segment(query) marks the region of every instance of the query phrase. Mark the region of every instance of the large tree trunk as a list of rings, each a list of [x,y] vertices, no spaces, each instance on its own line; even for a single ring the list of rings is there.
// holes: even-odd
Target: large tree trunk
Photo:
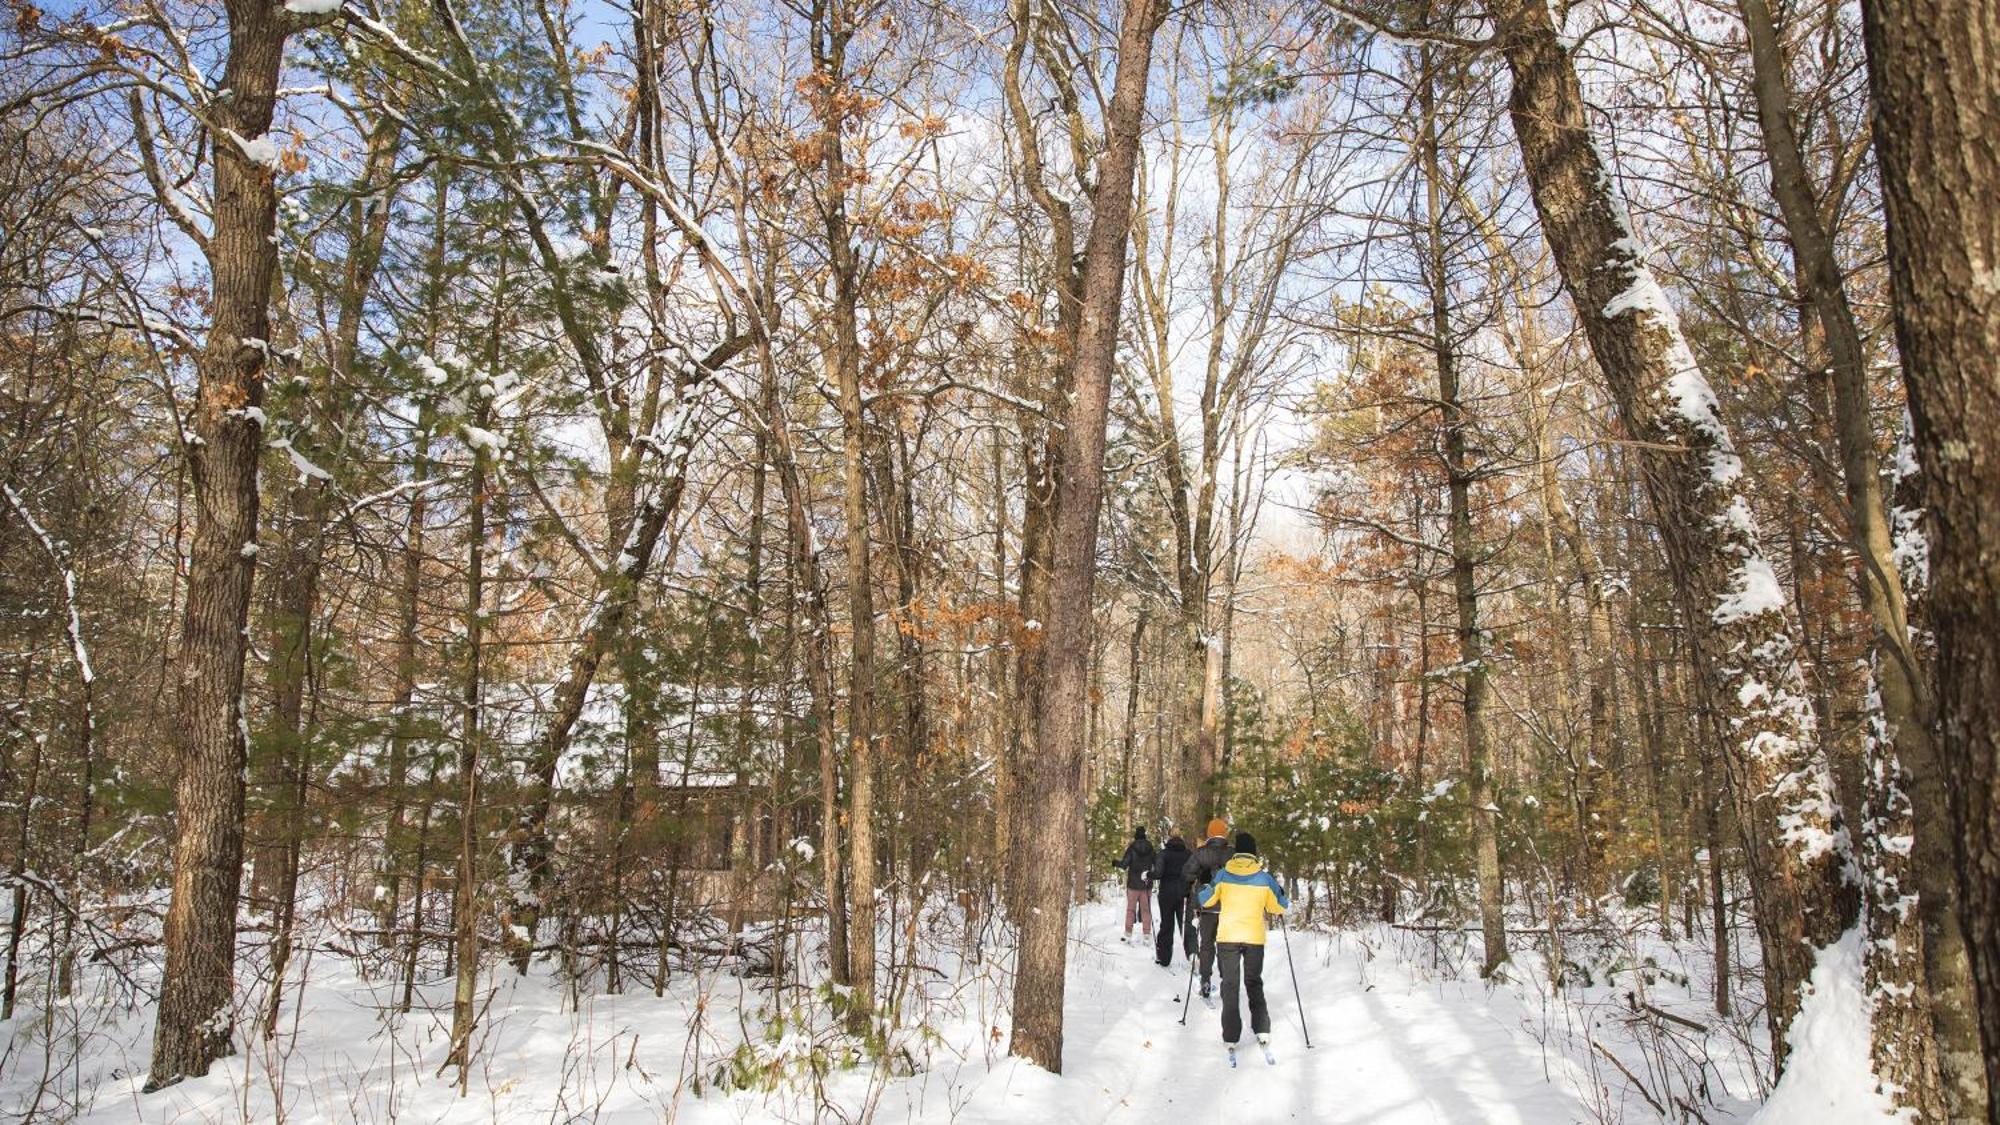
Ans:
[[[1088,704],[1095,558],[1109,399],[1121,311],[1132,197],[1154,35],[1161,17],[1155,0],[1126,0],[1120,34],[1114,90],[1106,121],[1106,148],[1099,163],[1092,224],[1084,266],[1082,310],[1070,386],[1071,404],[1061,442],[1064,473],[1058,484],[1041,698],[1036,713],[1037,745],[1032,769],[1023,771],[1023,802],[1047,817],[1043,835],[1056,855],[1077,854],[1085,844],[1078,796]],[[1061,1072],[1070,870],[1064,862],[1027,864],[1012,1015],[1011,1052],[1054,1072]]]
[[[1852,910],[1842,885],[1843,847],[1832,782],[1794,652],[1782,591],[1761,548],[1742,477],[1743,467],[1717,411],[1716,398],[1681,334],[1678,318],[1646,264],[1608,167],[1593,143],[1577,73],[1546,5],[1526,0],[1494,0],[1490,7],[1514,82],[1510,110],[1543,229],[1628,435],[1641,444],[1643,474],[1689,633],[1700,702],[1729,743],[1727,759],[1759,910],[1774,1054],[1782,1068],[1788,1027],[1818,950],[1838,937]]]
[[[242,873],[245,747],[242,702],[247,617],[253,580],[264,372],[270,353],[269,290],[277,265],[274,169],[252,160],[248,142],[263,138],[270,128],[290,16],[265,0],[229,0],[229,45],[219,86],[232,94],[209,107],[214,134],[212,226],[205,249],[211,276],[212,324],[198,365],[199,382],[187,449],[194,502],[194,527],[180,645],[176,704],[182,741],[177,782],[173,887],[164,928],[165,961],[147,1090],[206,1073],[211,1061],[230,1050],[237,902]]]
[[[1739,0],[1752,59],[1754,96],[1770,169],[1770,182],[1794,253],[1803,288],[1830,356],[1836,434],[1844,477],[1850,538],[1856,553],[1856,582],[1874,626],[1875,698],[1886,729],[1869,741],[1874,758],[1865,765],[1865,784],[1871,792],[1871,824],[1914,837],[1912,862],[1884,853],[1884,862],[1915,887],[1921,929],[1870,944],[1872,954],[1893,950],[1911,979],[1890,978],[1876,1004],[1911,1009],[1900,1021],[1877,1019],[1878,1039],[1888,1022],[1919,1026],[1918,1014],[1928,1005],[1940,1074],[1927,1072],[1928,1033],[1905,1049],[1878,1051],[1878,1064],[1897,1068],[1881,1076],[1905,1104],[1933,1117],[1941,1095],[1951,1121],[1979,1121],[1986,1108],[1985,1078],[1970,971],[1958,910],[1943,771],[1931,738],[1929,687],[1921,660],[1910,639],[1907,605],[1882,489],[1868,390],[1866,351],[1796,131],[1781,37],[1766,0]],[[1870,909],[1870,921],[1907,928],[1906,911]],[[1907,806],[1896,792],[1907,773]]]
[[[1963,933],[1967,940],[1983,1035],[1989,1115],[2000,1120],[2000,620],[2000,437],[2000,212],[1992,206],[2000,187],[2000,0],[1871,0],[1863,5],[1875,115],[1874,137],[1884,190],[1897,333],[1933,534],[1928,612],[1937,636],[1936,741],[1947,789]]]
[[[1061,429],[1069,404],[1050,373],[1057,358],[1074,354],[1080,311],[1081,278],[1075,218],[1071,201],[1049,188],[1034,111],[1030,109],[1021,82],[1030,43],[1040,39],[1035,23],[1061,18],[1048,11],[1036,14],[1029,0],[1009,0],[1012,33],[999,77],[1021,165],[1018,180],[1048,223],[1047,258],[1058,309],[1057,339],[1054,347],[1019,347],[1015,362],[1042,409],[1042,426],[1030,426],[1022,436],[1023,503],[1016,610],[1023,629],[1015,639],[1014,684],[1003,760],[997,773],[996,851],[1000,858],[1002,902],[1017,917],[1023,906],[1020,865],[1006,861],[1020,841],[1021,795],[1034,745],[1042,682],[1056,488],[1062,476]],[[1047,66],[1057,94],[1055,102],[1070,124],[1072,158],[1081,164],[1085,157],[1075,142],[1083,130],[1074,83],[1059,60]],[[1005,499],[1003,490],[996,554],[1000,567],[996,579],[1004,603],[1006,584],[1004,561]]]

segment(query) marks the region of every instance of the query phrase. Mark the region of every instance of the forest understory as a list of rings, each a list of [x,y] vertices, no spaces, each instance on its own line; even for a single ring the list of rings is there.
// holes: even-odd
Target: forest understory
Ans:
[[[1300,917],[1283,939],[1304,1008],[1294,1001],[1285,960],[1270,963],[1276,1070],[1252,1054],[1237,1073],[1227,1069],[1213,1008],[1179,1002],[1188,979],[1184,957],[1159,968],[1150,942],[1123,945],[1111,887],[1072,915],[1068,1003],[1069,1065],[1060,1079],[1010,1060],[1006,1040],[1012,936],[1004,925],[937,904],[882,930],[895,998],[871,1033],[856,1035],[824,978],[776,983],[770,974],[771,928],[755,927],[738,953],[677,952],[659,996],[644,958],[627,968],[640,977],[609,993],[601,948],[581,947],[567,970],[555,959],[522,976],[500,966],[481,979],[478,1063],[463,1094],[448,1066],[452,977],[441,963],[424,965],[406,1010],[397,957],[366,950],[369,919],[310,911],[282,1025],[196,1079],[155,1096],[142,1093],[151,1030],[146,995],[156,988],[160,963],[142,923],[103,936],[124,946],[86,970],[73,997],[7,1023],[0,1114],[88,1121],[848,1121],[1085,1122],[1170,1115],[1334,1122],[1605,1122],[1652,1120],[1862,1122],[1869,1033],[1864,1019],[1833,1028],[1814,1101],[1756,1116],[1767,1096],[1768,1042],[1753,996],[1733,1020],[1712,1012],[1709,941],[1662,941],[1654,911],[1618,911],[1586,932],[1552,931],[1526,916],[1509,920],[1540,935],[1499,980],[1481,982],[1476,931],[1422,922],[1332,928]],[[239,1019],[249,1022],[269,991],[270,951],[255,917],[245,919]],[[821,935],[801,928],[788,937],[792,962],[815,962]]]

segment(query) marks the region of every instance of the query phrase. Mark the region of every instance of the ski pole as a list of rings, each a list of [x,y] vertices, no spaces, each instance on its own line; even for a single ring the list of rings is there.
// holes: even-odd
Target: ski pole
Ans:
[[[1179,1022],[1183,1026],[1185,1026],[1188,1007],[1191,998],[1196,960],[1196,956],[1190,955],[1188,959],[1189,967],[1188,977],[1184,988],[1183,1007]]]
[[[1295,966],[1292,956],[1289,940],[1289,928],[1284,916],[1280,914],[1280,925],[1283,935],[1288,966],[1294,987],[1295,1003],[1306,1047],[1310,1049],[1312,1045],[1306,1019]]]

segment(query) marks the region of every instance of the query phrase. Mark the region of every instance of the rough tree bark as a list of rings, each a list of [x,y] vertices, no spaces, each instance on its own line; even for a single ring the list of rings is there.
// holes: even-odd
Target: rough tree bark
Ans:
[[[204,248],[210,272],[212,321],[198,364],[197,394],[186,443],[194,506],[194,525],[180,643],[176,701],[180,746],[173,884],[164,930],[165,961],[147,1090],[155,1090],[206,1071],[213,1060],[230,1050],[237,902],[242,876],[245,747],[242,694],[259,502],[258,475],[265,368],[270,358],[270,287],[277,266],[275,169],[263,162],[287,37],[305,21],[266,0],[231,0],[225,5],[229,34],[220,87],[232,93],[209,108],[214,139],[212,223]]]
[[[1057,851],[1073,853],[1083,847],[1081,808],[1077,799],[1088,705],[1095,555],[1103,482],[1103,455],[1122,299],[1133,189],[1154,36],[1162,16],[1156,0],[1126,0],[1119,36],[1116,77],[1106,120],[1106,147],[1100,160],[1084,268],[1080,325],[1069,385],[1071,404],[1062,440],[1063,478],[1058,482],[1042,690],[1036,713],[1037,745],[1031,768],[1023,771],[1023,802],[1046,816],[1045,836]],[[1070,872],[1066,863],[1031,863],[1023,877],[1023,909],[1012,1012],[1011,1052],[1053,1072],[1061,1072]]]
[[[1897,331],[1932,537],[1927,602],[1936,640],[1936,741],[1947,788],[1962,929],[1967,941],[1984,1043],[1989,1116],[2000,1120],[2000,620],[2000,436],[2000,213],[1992,203],[2000,194],[2000,0],[1870,0],[1862,5],[1875,113],[1874,138],[1884,191]]]
[[[1023,627],[1015,639],[1014,683],[1005,757],[998,774],[997,855],[1010,854],[1018,838],[1019,795],[1036,736],[1033,714],[1037,713],[1043,680],[1044,624],[1049,618],[1048,595],[1056,489],[1062,473],[1060,432],[1069,404],[1053,373],[1074,353],[1080,313],[1081,265],[1073,203],[1051,185],[1036,124],[1021,83],[1032,42],[1054,89],[1054,109],[1061,115],[1069,140],[1070,173],[1087,192],[1090,160],[1072,61],[1061,46],[1067,39],[1054,24],[1060,17],[1049,10],[1036,14],[1030,0],[1009,0],[1012,33],[1000,75],[1020,169],[1016,179],[1048,224],[1045,285],[1056,301],[1057,319],[1053,341],[1041,346],[1021,345],[1014,354],[1027,391],[1041,407],[1041,425],[1027,427],[1021,436],[1023,495],[1016,612]],[[1022,905],[1018,865],[1002,863],[1002,900],[1016,914]],[[1002,601],[1005,597],[1004,538],[1006,515],[1002,492],[996,557]]]
[[[1513,81],[1510,111],[1543,229],[1627,434],[1642,445],[1642,472],[1689,634],[1700,702],[1723,739],[1755,892],[1776,1061],[1782,1068],[1788,1027],[1818,950],[1839,936],[1852,910],[1841,876],[1847,863],[1830,774],[1805,694],[1781,590],[1760,545],[1743,478],[1743,466],[1717,410],[1716,398],[1681,334],[1678,318],[1647,266],[1604,159],[1594,143],[1576,70],[1546,5],[1525,0],[1492,0],[1489,7]]]
[[[1871,794],[1870,827],[1915,841],[1910,861],[1885,853],[1881,860],[1899,871],[1886,877],[1892,886],[1907,878],[1918,898],[1915,919],[1898,905],[1870,909],[1871,928],[1894,927],[1870,945],[1871,955],[1894,956],[1900,965],[1876,991],[1877,1072],[1902,1102],[1932,1120],[1942,1111],[1953,1121],[1980,1121],[1986,1106],[1985,1078],[1970,971],[1958,910],[1942,764],[1931,739],[1928,673],[1911,641],[1906,597],[1883,493],[1868,391],[1867,354],[1796,129],[1781,37],[1767,0],[1739,0],[1752,61],[1752,87],[1775,196],[1804,291],[1826,346],[1857,586],[1874,626],[1875,695],[1883,729],[1871,732],[1864,784]],[[1896,1025],[1904,1030],[1902,1046],[1883,1041]],[[1936,1072],[1930,1071],[1934,1035]]]

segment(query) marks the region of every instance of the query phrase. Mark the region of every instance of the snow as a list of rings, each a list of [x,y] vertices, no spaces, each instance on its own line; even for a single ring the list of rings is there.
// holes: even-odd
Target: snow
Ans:
[[[1711,447],[1707,452],[1710,481],[1719,486],[1731,485],[1742,475],[1743,465],[1720,418],[1718,399],[1687,344],[1679,318],[1651,271],[1637,255],[1637,243],[1627,227],[1627,235],[1613,242],[1610,257],[1601,268],[1625,270],[1632,277],[1628,285],[1601,308],[1600,315],[1609,320],[1628,314],[1666,336],[1664,357],[1669,373],[1659,391],[1670,411],[1685,425],[1707,439]]]
[[[1628,312],[1636,312],[1643,318],[1664,318],[1674,315],[1664,292],[1649,270],[1633,262],[1634,277],[1628,288],[1612,298],[1600,311],[1605,319],[1614,319]],[[1636,248],[1636,242],[1628,237],[1615,241],[1611,248],[1615,254],[1622,248],[1628,251]],[[1628,260],[1637,255],[1627,253]]]
[[[439,387],[448,382],[451,374],[428,354],[420,354],[415,361],[416,368],[429,386]]]
[[[277,145],[268,134],[246,139],[234,132],[225,130],[226,134],[237,146],[242,155],[253,164],[269,169],[276,169],[279,159],[279,151]]]
[[[890,1033],[884,1057],[855,1067],[822,999],[788,999],[783,1022],[764,1022],[772,1002],[760,982],[714,966],[678,971],[660,999],[639,981],[621,996],[586,990],[574,1004],[543,965],[521,979],[503,965],[487,973],[479,988],[487,1002],[467,1097],[436,1072],[447,1048],[450,978],[424,979],[411,1014],[397,1016],[394,972],[369,980],[331,952],[313,956],[311,984],[291,991],[277,1042],[254,1035],[248,1001],[236,1022],[239,1053],[220,1060],[207,1076],[141,1095],[151,1017],[86,1009],[107,1018],[81,1063],[82,1122],[263,1121],[326,1122],[396,1119],[429,1122],[678,1121],[687,1125],[806,1120],[952,1121],[973,1125],[1118,1121],[1298,1121],[1417,1125],[1447,1121],[1505,1125],[1590,1120],[1579,1064],[1549,1052],[1523,1024],[1537,1015],[1516,992],[1471,979],[1439,979],[1388,951],[1383,931],[1292,934],[1291,945],[1316,1047],[1305,1048],[1280,933],[1273,931],[1265,969],[1277,1067],[1267,1069],[1253,1052],[1234,1074],[1226,1069],[1216,1012],[1194,1003],[1180,1024],[1183,960],[1164,971],[1152,962],[1150,944],[1119,944],[1117,906],[1098,902],[1072,914],[1063,1075],[1053,1075],[1007,1053],[1009,957],[994,949],[975,959],[949,943],[921,950],[928,973],[915,975],[907,1025]],[[0,1077],[0,1107],[16,1106],[31,1091],[38,1067],[23,1065]],[[783,1073],[787,1084],[771,1090],[727,1081],[732,1067],[747,1060],[758,1074]],[[927,911],[923,928],[933,934],[964,933],[954,907]]]
[[[1006,925],[964,916],[948,895],[933,896],[914,920],[888,895],[877,935],[884,963],[912,965],[898,1027],[877,1026],[888,1048],[872,1058],[840,1029],[810,930],[791,955],[809,979],[779,994],[727,956],[678,965],[660,998],[639,975],[613,996],[599,974],[572,993],[543,961],[521,978],[496,957],[478,986],[483,1011],[466,1096],[443,1071],[453,979],[426,966],[409,1013],[399,1015],[397,965],[327,918],[331,883],[314,888],[275,1040],[255,1034],[269,934],[246,931],[233,1010],[237,1049],[204,1077],[142,1095],[153,1015],[127,998],[157,982],[158,956],[146,946],[121,952],[117,969],[90,959],[78,995],[52,1009],[53,1036],[32,994],[23,1017],[0,1025],[0,1118],[20,1114],[47,1068],[55,1088],[82,1101],[81,1122],[422,1120],[427,1122],[676,1121],[691,1124],[825,1120],[1012,1122],[1296,1121],[1383,1124],[1655,1121],[1647,1101],[1688,1102],[1710,1123],[1746,1122],[1756,1110],[1762,1019],[1754,975],[1737,983],[1743,1015],[1727,1023],[1709,1008],[1711,952],[1697,942],[1665,943],[1616,906],[1606,920],[1622,937],[1567,936],[1563,956],[1579,985],[1551,986],[1547,951],[1533,938],[1517,944],[1506,981],[1479,981],[1477,928],[1437,926],[1424,933],[1384,925],[1271,932],[1264,972],[1277,1066],[1269,1069],[1250,1051],[1233,1073],[1222,1056],[1217,1010],[1179,1003],[1187,962],[1155,966],[1150,943],[1118,943],[1123,896],[1107,883],[1096,901],[1071,911],[1061,1076],[1007,1054],[1012,947]],[[1756,1121],[1771,1125],[1886,1121],[1870,1082],[1858,936],[1823,954],[1793,1042],[1793,1072]],[[145,903],[117,903],[118,927],[156,926],[164,891]],[[811,840],[794,838],[779,863],[813,860]]]
[[[1723,597],[1712,615],[1717,625],[1726,625],[1762,614],[1781,611],[1786,603],[1785,594],[1771,564],[1760,556],[1751,556],[1740,565],[1733,579],[1733,590]]]
[[[495,457],[505,451],[505,440],[501,435],[491,430],[469,424],[462,426],[467,446],[482,451]]]
[[[326,15],[339,11],[344,0],[285,0],[285,10],[302,15]]]
[[[299,452],[287,437],[269,440],[268,444],[285,452],[294,470],[302,480],[331,481],[332,475]]]
[[[1670,361],[1676,369],[1663,386],[1663,392],[1675,413],[1685,424],[1709,438],[1713,446],[1709,453],[1710,480],[1716,485],[1727,486],[1741,477],[1743,465],[1720,419],[1718,400],[1711,386],[1678,336],[1678,326],[1675,322],[1676,342],[1670,350]]]
[[[1857,927],[1818,953],[1801,1009],[1786,1036],[1792,1052],[1785,1074],[1762,1109],[1751,1121],[1752,1125],[1839,1125],[1914,1120],[1914,1116],[1901,1115],[1875,1087],[1871,1058],[1870,1005],[1864,988],[1863,936]]]

